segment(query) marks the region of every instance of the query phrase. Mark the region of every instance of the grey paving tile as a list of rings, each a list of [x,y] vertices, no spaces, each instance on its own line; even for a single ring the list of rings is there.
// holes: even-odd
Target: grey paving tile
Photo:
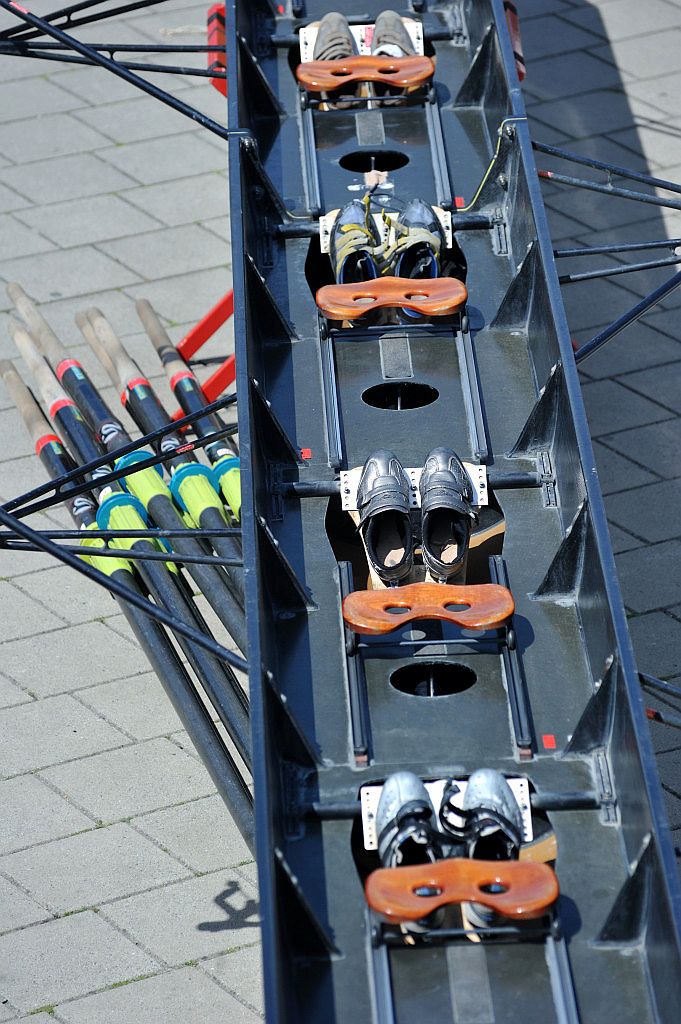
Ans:
[[[106,146],[109,142],[106,136],[70,114],[60,114],[52,113],[36,119],[33,123],[33,130],[27,132],[25,122],[14,122],[3,127],[3,154],[16,164],[25,164],[40,160],[49,160],[72,153],[82,153]]]
[[[79,119],[105,135],[110,141],[120,145],[157,138],[165,138],[175,134],[186,134],[189,124],[186,119],[175,111],[154,99],[128,89],[127,98],[119,102],[80,110],[77,115]]]
[[[3,671],[31,692],[42,697],[136,673],[147,667],[138,648],[116,636],[100,622],[90,622],[64,628],[41,636],[39,641],[19,640],[2,645]]]
[[[65,201],[70,199],[112,192],[135,184],[132,179],[106,162],[90,154],[77,154],[46,161],[40,161],[20,167],[7,168],[0,172],[0,182],[13,189],[21,195],[39,204]]]
[[[18,218],[28,225],[33,225],[54,242],[63,247],[90,244],[150,230],[159,226],[157,221],[115,195],[103,195],[45,206],[21,212]]]
[[[185,324],[199,319],[215,305],[226,293],[231,285],[230,276],[224,268],[220,267],[178,277],[172,277],[159,281],[130,286],[125,291],[135,299],[145,297],[152,303],[158,314],[172,322]]]
[[[664,478],[673,478],[681,475],[681,424],[676,418],[657,424],[619,432],[607,437],[607,445],[643,465]]]
[[[187,145],[187,134],[181,134],[167,139],[157,139],[101,150],[100,155],[121,172],[140,183],[149,184],[197,174],[223,169],[223,159],[215,148],[194,134],[191,141],[191,145]]]
[[[14,586],[48,607],[58,609],[62,617],[72,624],[80,623],[100,617],[114,614],[119,611],[119,607],[112,595],[103,588],[75,574],[70,568],[63,566],[54,567],[24,576]]]
[[[230,817],[220,796],[214,795],[209,797],[135,818],[134,824],[197,871],[207,872],[235,865],[251,858],[249,850]]]
[[[9,707],[28,702],[32,699],[29,695],[14,683],[0,675],[0,707]]]
[[[673,568],[681,557],[681,542],[674,540],[623,553],[616,556],[616,563],[623,594],[625,605],[638,613],[674,605],[681,601],[681,578]]]
[[[652,29],[657,30],[675,28],[679,25],[678,11],[663,0],[648,0],[643,7],[634,0],[620,0],[616,3],[600,3],[595,5],[583,3],[578,4],[575,9],[565,13],[565,18],[587,30],[597,33],[612,41],[648,35]]]
[[[654,676],[667,678],[681,672],[681,622],[662,612],[652,612],[629,619],[629,629],[634,645],[639,669]]]
[[[0,109],[0,122],[23,121],[44,114],[52,114],[73,109],[81,105],[78,100],[52,82],[44,78],[34,78],[17,82],[6,82],[2,84],[3,103]]]
[[[231,222],[229,216],[221,216],[203,222],[203,226],[208,230],[215,234],[230,246],[228,250],[231,255]]]
[[[649,78],[639,81],[630,82],[626,92],[665,111],[674,116],[678,114],[678,107],[676,103],[676,89],[678,85],[678,75],[675,71],[669,74]]]
[[[589,136],[615,132],[621,129],[630,129],[635,115],[639,113],[648,116],[659,116],[659,110],[640,100],[633,99],[627,94],[615,92],[612,88],[589,92],[588,101],[579,102],[572,98],[566,98],[556,101],[535,104],[532,108],[532,119],[553,126],[558,125],[563,132],[570,137],[570,142],[564,147],[572,152],[574,148],[572,139],[581,139]],[[581,167],[579,173],[575,171],[562,173],[571,173],[576,177],[584,176]],[[542,138],[540,126],[537,130],[538,137]]]
[[[156,739],[46,770],[44,774],[47,779],[88,811],[104,821],[112,821],[210,794],[214,791],[209,777],[203,766],[168,740]]]
[[[571,331],[579,333],[580,343],[590,339],[596,332],[596,328],[604,323],[613,321],[636,302],[637,298],[619,284],[601,280],[580,282],[563,288],[563,299]],[[588,364],[584,365],[588,373]]]
[[[260,1013],[264,1015],[264,1001],[262,987],[262,962],[260,946],[254,945],[202,962],[200,966],[206,973],[220,981],[222,985]]]
[[[60,838],[92,827],[93,821],[34,775],[26,775],[0,782],[0,798],[2,802],[3,814],[0,824],[0,853],[6,853],[36,844]]]
[[[161,221],[171,226],[208,220],[222,216],[229,201],[229,196],[225,174],[218,172],[213,172],[146,186],[125,191],[124,196],[127,201]]]
[[[626,73],[587,52],[578,52],[545,58],[547,59],[532,62],[532,73],[523,83],[525,91],[540,99],[555,99],[577,95],[599,89],[621,87],[622,79],[630,76]]]
[[[632,427],[669,418],[670,413],[658,405],[628,390],[615,381],[601,380],[588,383],[583,386],[582,390],[592,435],[597,436],[610,433],[626,427]]]
[[[98,904],[186,877],[190,873],[173,858],[126,824],[115,824],[51,842],[0,858],[0,869],[54,912],[70,911]]]
[[[223,871],[171,885],[158,892],[143,894],[116,903],[107,908],[107,916],[167,963],[177,964],[254,942],[259,937],[256,892],[250,884],[232,870]]]
[[[41,634],[43,631],[58,628],[63,625],[63,620],[55,616],[42,605],[25,594],[11,583],[6,581],[0,581],[0,609],[2,609],[2,620],[1,635],[4,642]]]
[[[546,15],[533,19],[526,24],[523,17],[522,32],[523,49],[527,59],[533,61],[555,55],[583,49],[602,43],[601,37],[563,20],[555,15]]]
[[[89,911],[31,927],[0,937],[0,959],[3,964],[2,992],[14,1004],[24,1010],[47,1006],[88,993],[94,989],[156,971],[158,963],[114,929],[98,914]]]
[[[0,932],[5,932],[51,918],[52,914],[13,883],[0,875]]]
[[[636,391],[659,402],[677,412],[681,414],[681,361],[665,365],[663,371],[656,367],[636,373],[631,373],[622,378],[622,382]]]
[[[187,967],[93,995],[59,1007],[59,1014],[67,1024],[120,1024],[124,1021],[134,1021],[138,1024],[156,1024],[161,1021],[168,1024],[254,1024],[259,1018],[212,982],[197,968]]]
[[[610,536],[612,548],[615,554],[642,546],[642,542],[624,530],[612,523],[608,523],[608,528]]]
[[[67,695],[63,695],[0,711],[0,727],[5,740],[0,750],[0,774],[7,776],[33,770],[72,758],[76,758],[118,746],[127,741],[123,735]]]
[[[647,483],[654,483],[658,478],[652,473],[634,463],[629,459],[611,450],[596,440],[594,447],[601,488],[605,495],[638,487]]]
[[[0,261],[47,251],[54,248],[53,244],[36,230],[31,230],[11,215],[2,215],[0,219]]]
[[[19,279],[25,283],[25,290],[30,292],[40,302],[71,296],[83,296],[107,287],[120,287],[137,281],[139,276],[89,245],[63,251],[59,250],[17,260],[0,262],[0,276],[6,281]]]
[[[79,692],[78,698],[107,719],[136,738],[142,740],[170,734],[181,728],[181,723],[155,674],[148,672],[129,679],[121,679]]]
[[[24,427],[18,412],[14,407],[0,412],[0,430],[8,442],[3,453],[3,463],[10,459],[33,454],[33,450],[29,436]],[[0,463],[0,479],[5,485],[5,466]]]
[[[644,79],[651,77],[651,68],[657,76],[672,73],[678,69],[675,56],[681,37],[677,21],[676,26],[662,31],[657,30],[658,26],[654,24],[655,31],[622,40],[609,41],[608,45],[595,48],[592,52],[603,60],[616,65],[612,70],[625,69],[627,81],[634,77]]]
[[[641,119],[637,126],[612,133],[613,137],[618,143],[631,148],[636,152],[644,155],[649,165],[650,171],[654,176],[666,177],[666,174],[656,175],[656,169],[681,164],[681,132],[677,126],[670,124],[664,114],[660,114],[659,120],[649,119]],[[678,37],[681,41],[681,32]]]
[[[0,184],[0,212],[7,212],[27,207],[29,203],[25,196],[21,195],[13,189],[1,183]]]
[[[681,536],[681,520],[678,513],[681,496],[681,480],[670,480],[650,484],[642,488],[633,489],[620,494],[610,495],[606,500],[606,507],[609,518],[619,525],[629,529],[649,542],[653,543]]]
[[[186,225],[179,227],[167,228],[114,241],[101,243],[99,249],[129,268],[140,277],[153,280],[210,268],[226,264],[226,254],[221,242],[198,225]]]
[[[123,338],[128,332],[139,330],[139,321],[136,315],[134,305],[122,291],[110,287],[83,295],[72,296],[68,298],[39,303],[41,311],[67,348],[73,345],[81,346],[78,356],[85,364],[87,356],[83,355],[91,350],[84,348],[84,339],[74,322],[75,313],[94,305],[103,310],[119,335]],[[0,288],[0,305],[4,295],[4,288]],[[97,361],[92,359],[86,364],[91,368]],[[120,411],[120,401],[118,407]]]
[[[681,357],[681,344],[650,326],[639,321],[591,356],[582,364],[587,373],[594,378],[614,377],[655,366],[654,372],[659,380],[664,379],[668,368],[658,369],[663,364],[673,363]],[[601,327],[593,331],[595,335]],[[629,384],[629,378],[624,382]]]
[[[92,107],[102,108],[109,104],[130,99],[135,95],[134,88],[120,78],[102,71],[98,72],[88,68],[73,68],[66,71],[52,74],[51,78],[61,88],[77,98],[79,111]],[[94,39],[91,41],[101,41],[102,26],[99,25],[99,40]],[[79,39],[86,30],[85,27],[79,30]],[[124,42],[117,35],[117,41]]]

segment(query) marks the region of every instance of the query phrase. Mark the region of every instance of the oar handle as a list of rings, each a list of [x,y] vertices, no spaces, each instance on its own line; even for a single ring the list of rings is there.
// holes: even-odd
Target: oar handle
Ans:
[[[99,356],[102,350],[107,354],[108,363],[112,368],[112,379],[121,392],[124,391],[129,381],[143,376],[139,368],[126,351],[112,327],[103,314],[99,309],[93,307],[87,310],[87,315],[98,343],[95,353]]]
[[[68,356],[67,351],[46,320],[30,298],[18,283],[9,283],[7,287],[7,293],[19,314],[33,336],[40,350],[54,368]]]
[[[86,312],[80,311],[75,314],[75,321],[86,341],[114,384],[117,384],[117,376],[113,365],[106,351],[100,343]]]
[[[34,445],[38,443],[42,438],[51,433],[52,429],[36,400],[10,360],[1,360],[0,365],[0,378],[10,397],[17,408]]]
[[[54,375],[45,359],[38,349],[33,339],[25,327],[16,321],[10,320],[9,327],[10,334],[20,354],[24,360],[39,390],[44,403],[50,411],[56,403],[63,401],[72,404],[66,393]]]
[[[153,307],[147,299],[141,299],[136,302],[136,310],[147,334],[159,357],[169,380],[173,379],[179,371],[190,372],[186,362],[179,354],[172,342]]]

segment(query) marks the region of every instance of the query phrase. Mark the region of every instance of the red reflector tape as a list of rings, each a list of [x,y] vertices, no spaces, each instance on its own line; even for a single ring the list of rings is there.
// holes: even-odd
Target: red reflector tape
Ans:
[[[543,734],[542,739],[543,745],[545,749],[549,749],[551,750],[556,749],[557,745],[556,738],[554,734]]]
[[[71,407],[75,408],[75,403],[70,399],[59,399],[50,406],[48,411],[51,418],[53,418],[62,408]]]
[[[170,380],[170,388],[173,392],[180,380],[190,378],[195,380],[195,376],[189,368],[178,371]]]
[[[460,196],[455,196],[455,209],[462,209],[465,205],[465,201],[464,197]]]
[[[43,449],[47,444],[54,443],[61,445],[61,439],[55,434],[46,434],[37,440],[35,447],[36,455],[39,455]]]
[[[59,381],[61,382],[63,376],[70,368],[83,368],[79,361],[72,359],[65,359],[56,366],[55,373]]]
[[[301,448],[300,450],[301,456],[303,460],[310,460],[312,457],[312,450],[309,448]]]

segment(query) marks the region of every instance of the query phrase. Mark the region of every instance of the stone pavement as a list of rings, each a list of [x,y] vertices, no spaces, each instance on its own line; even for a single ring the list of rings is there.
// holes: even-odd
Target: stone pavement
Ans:
[[[108,595],[40,555],[0,552],[0,808],[0,1021],[20,1019],[85,1024],[249,1022],[261,1012],[255,868],[170,706]],[[145,295],[156,305],[176,339],[227,290],[229,274],[229,232],[223,144],[101,71],[0,58],[0,280],[19,280],[115,404],[116,397],[72,323],[75,310],[100,305],[166,399],[155,356],[140,332],[132,300]],[[585,365],[584,388],[631,628],[641,668],[669,679],[681,676],[681,529],[676,512],[681,494],[681,347],[677,320],[681,295],[675,295]],[[535,138],[626,165],[681,178],[681,121],[676,110],[681,4],[666,0],[520,0],[523,36],[529,67],[526,89]],[[681,236],[680,215],[550,185],[546,193],[554,239],[561,245]],[[666,275],[670,270],[566,286],[565,295],[574,336],[584,341]],[[127,17],[115,27],[91,26],[80,33],[87,40],[160,41],[160,31],[183,30],[173,39],[201,41],[206,1],[168,0],[162,6]],[[0,500],[43,482],[42,472],[8,397],[0,392]],[[658,724],[653,732],[673,830],[681,831],[681,745],[676,732]],[[169,87],[220,120],[224,102],[205,82],[163,79]],[[0,294],[0,359],[15,356],[6,329],[4,286]],[[43,524],[71,525],[57,509],[40,518]],[[54,0],[33,0],[36,14],[55,7]]]

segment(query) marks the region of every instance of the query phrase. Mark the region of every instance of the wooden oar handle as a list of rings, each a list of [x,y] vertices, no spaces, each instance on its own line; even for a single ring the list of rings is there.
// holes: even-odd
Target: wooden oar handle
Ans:
[[[316,302],[323,315],[332,320],[355,320],[379,308],[405,308],[425,316],[442,316],[454,314],[463,307],[467,299],[467,288],[459,279],[445,277],[429,279],[412,279],[386,276],[377,279],[356,284],[335,284],[323,286],[316,292]]]
[[[23,320],[42,353],[48,360],[53,368],[68,356],[68,353],[46,320],[30,298],[18,283],[8,283],[7,292],[17,311]]]
[[[514,610],[513,596],[507,588],[496,584],[465,585],[461,586],[423,582],[385,589],[352,592],[343,600],[343,615],[346,623],[356,633],[378,635],[390,632],[416,620],[437,619],[470,629],[489,629],[498,627],[511,617]]]
[[[306,91],[316,93],[333,91],[346,86],[364,82],[374,82],[403,89],[410,89],[421,85],[433,76],[435,67],[431,57],[412,55],[397,58],[365,55],[326,61],[311,61],[298,65],[296,72],[297,80]]]
[[[530,919],[543,916],[559,896],[558,880],[552,868],[547,864],[515,861],[483,861],[458,858],[440,861],[430,865],[379,869],[373,872],[366,881],[365,894],[368,905],[390,922],[396,924],[421,920],[439,908],[463,902],[475,902],[511,919]]]

